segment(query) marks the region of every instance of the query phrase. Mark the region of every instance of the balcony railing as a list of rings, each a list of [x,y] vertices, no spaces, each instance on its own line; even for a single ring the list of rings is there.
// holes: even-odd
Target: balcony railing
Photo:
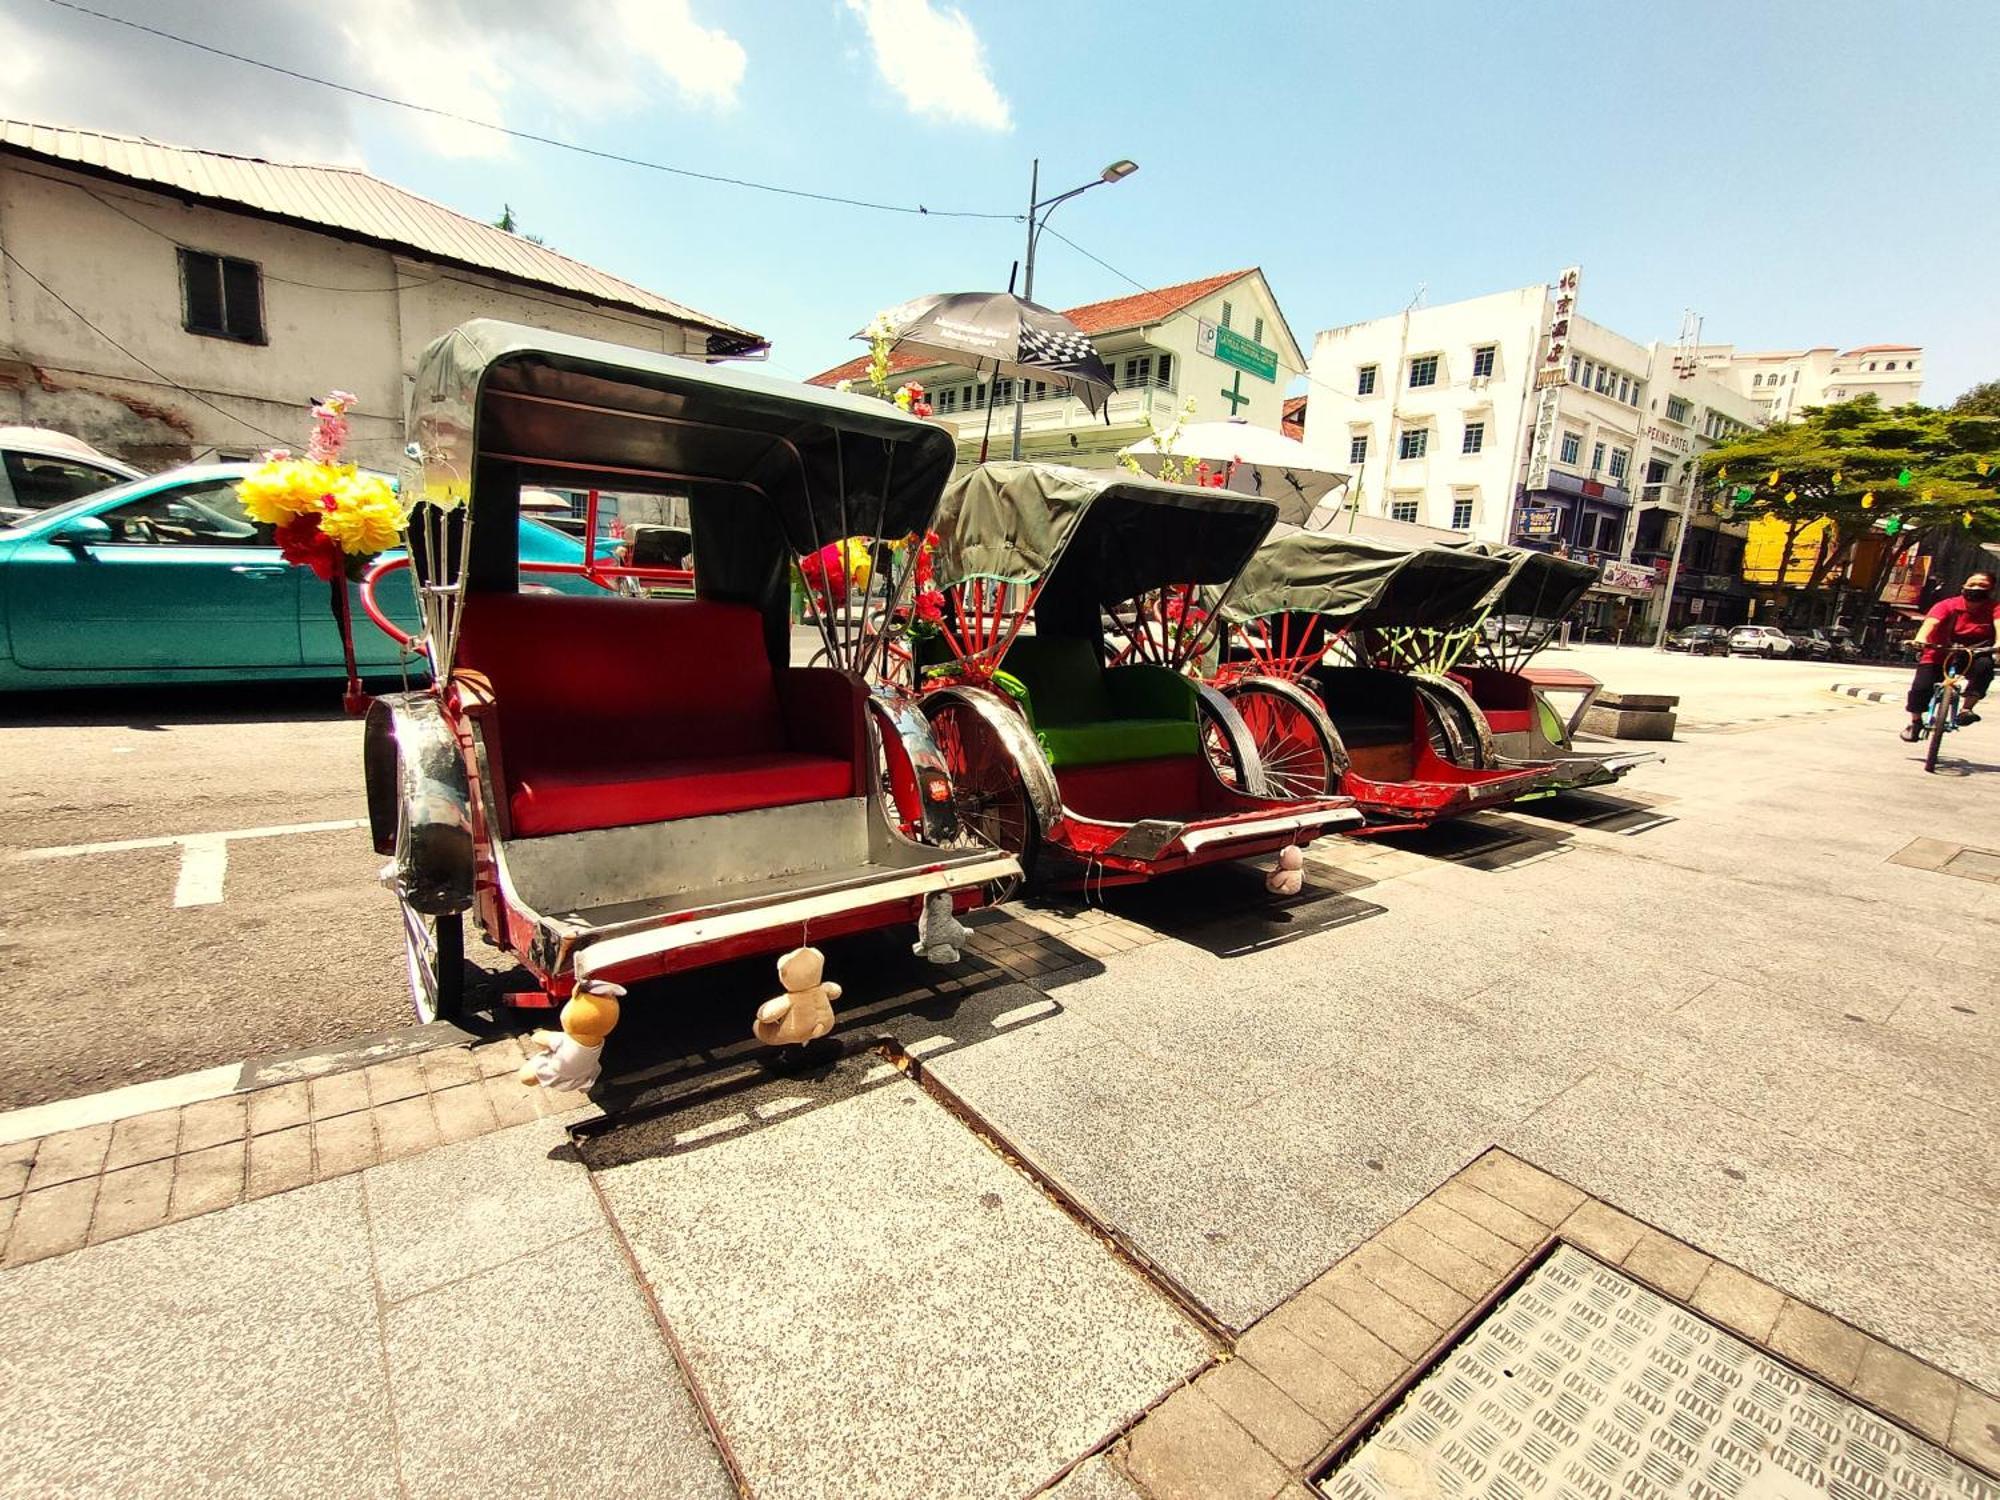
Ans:
[[[1169,389],[1151,387],[1139,390],[1112,392],[1107,403],[1110,426],[1137,424],[1150,417],[1162,425],[1171,421],[1181,403],[1178,394]],[[1092,416],[1078,399],[1053,396],[1020,404],[1023,432],[1028,433],[1104,424],[1105,416]],[[987,430],[988,413],[985,407],[937,414],[941,420],[951,423],[961,441],[976,440]],[[1016,404],[1009,402],[991,408],[991,431],[1012,433]]]

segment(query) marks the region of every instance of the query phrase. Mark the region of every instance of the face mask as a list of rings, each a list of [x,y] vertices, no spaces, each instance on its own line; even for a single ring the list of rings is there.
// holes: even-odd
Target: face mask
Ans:
[[[1992,590],[1988,588],[1967,588],[1962,596],[1969,602],[1986,602],[1992,598]]]

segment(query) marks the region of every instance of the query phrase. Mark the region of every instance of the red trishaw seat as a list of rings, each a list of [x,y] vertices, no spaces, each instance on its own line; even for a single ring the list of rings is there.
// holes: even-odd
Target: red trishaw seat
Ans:
[[[457,664],[486,677],[495,703],[489,744],[515,836],[545,835],[783,806],[850,796],[859,783],[857,752],[863,741],[860,686],[840,673],[809,669],[771,669],[759,613],[750,607],[706,602],[477,593],[465,601]]]

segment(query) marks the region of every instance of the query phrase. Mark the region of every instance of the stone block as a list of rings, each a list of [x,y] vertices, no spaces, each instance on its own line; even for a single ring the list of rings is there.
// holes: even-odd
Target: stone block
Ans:
[[[1350,1257],[1349,1264],[1398,1301],[1441,1329],[1450,1328],[1471,1309],[1471,1300],[1409,1260],[1391,1250],[1385,1242],[1378,1239],[1362,1246]]]
[[[1193,1387],[1185,1387],[1140,1423],[1129,1439],[1127,1464],[1133,1478],[1156,1500],[1272,1500],[1291,1478],[1231,1417]]]
[[[358,1112],[338,1115],[331,1119],[316,1120],[312,1127],[317,1179],[324,1179],[360,1170],[375,1164],[379,1157],[373,1116],[365,1109]]]
[[[1672,740],[1677,720],[1676,715],[1669,711],[1613,709],[1595,702],[1585,713],[1580,727],[1584,733],[1622,740],[1662,741]]]
[[[1588,1195],[1579,1189],[1496,1148],[1485,1153],[1459,1174],[1459,1179],[1526,1214],[1548,1228],[1554,1228],[1578,1208]]]
[[[1582,1205],[1558,1227],[1563,1238],[1613,1264],[1620,1264],[1648,1230],[1647,1226],[1596,1200],[1589,1200]]]
[[[1697,1287],[1693,1296],[1693,1306],[1706,1316],[1753,1341],[1766,1344],[1785,1300],[1781,1292],[1724,1263],[1715,1262]]]
[[[1615,709],[1637,711],[1668,711],[1677,708],[1679,700],[1679,695],[1642,694],[1605,689],[1596,694],[1593,704]]]
[[[302,1080],[256,1091],[247,1096],[249,1133],[254,1137],[307,1124],[311,1117],[309,1084]]]
[[[2000,1473],[2000,1401],[1968,1386],[1961,1385],[1948,1445],[1953,1453],[1984,1467],[1989,1473]]]
[[[1289,1399],[1331,1431],[1341,1430],[1375,1395],[1297,1336],[1268,1318],[1241,1338],[1236,1351],[1239,1359],[1252,1365]]]
[[[247,1132],[247,1108],[245,1095],[231,1094],[193,1104],[182,1109],[178,1152],[183,1155],[241,1139]]]
[[[154,1227],[166,1221],[174,1175],[174,1160],[166,1157],[107,1173],[102,1177],[89,1232],[90,1243],[97,1243]]]
[[[1649,1282],[1672,1298],[1683,1301],[1690,1298],[1712,1264],[1711,1258],[1656,1231],[1648,1230],[1638,1241],[1622,1263],[1624,1269]]]
[[[433,1092],[460,1085],[476,1082],[481,1075],[481,1066],[467,1047],[442,1047],[420,1055],[421,1068],[427,1087]]]
[[[324,1076],[310,1080],[309,1091],[312,1115],[315,1122],[367,1109],[369,1101],[366,1079],[360,1071],[356,1070]]]
[[[178,1149],[180,1114],[179,1109],[165,1109],[120,1120],[114,1124],[109,1148],[102,1168],[108,1173],[149,1162],[172,1157]]]
[[[1332,1432],[1326,1425],[1303,1409],[1246,1360],[1231,1359],[1202,1375],[1194,1387],[1242,1427],[1287,1468],[1300,1469],[1317,1456],[1331,1439]]]
[[[310,1125],[298,1125],[289,1129],[253,1136],[250,1142],[246,1198],[257,1199],[303,1186],[312,1181],[314,1176]]]
[[[1405,1216],[1410,1222],[1485,1266],[1503,1273],[1510,1271],[1525,1257],[1526,1251],[1432,1199],[1426,1199],[1415,1205]]]
[[[1898,1350],[1874,1340],[1865,1341],[1851,1390],[1854,1396],[1900,1420],[1930,1440],[1942,1444],[1949,1440],[1958,1396],[1958,1382]]]
[[[1535,1249],[1548,1235],[1548,1226],[1499,1199],[1460,1179],[1454,1179],[1441,1185],[1432,1196],[1435,1201],[1488,1230],[1524,1251]]]
[[[0,1201],[12,1200],[25,1190],[39,1142],[36,1138],[0,1147]]]
[[[1379,1237],[1382,1243],[1401,1257],[1412,1262],[1460,1295],[1470,1300],[1482,1297],[1498,1284],[1504,1272],[1478,1261],[1408,1220],[1398,1220],[1384,1227]]]
[[[1406,1372],[1411,1359],[1359,1323],[1350,1313],[1323,1298],[1309,1294],[1298,1296],[1272,1314],[1269,1320],[1299,1338],[1366,1389],[1372,1397],[1390,1386]]]
[[[1843,1390],[1854,1380],[1866,1339],[1856,1330],[1804,1304],[1788,1299],[1781,1309],[1767,1343],[1774,1352]]]
[[[391,1161],[426,1150],[440,1143],[439,1129],[426,1095],[420,1092],[373,1108],[382,1161]]]
[[[475,1081],[441,1089],[431,1094],[431,1103],[435,1112],[440,1140],[447,1143],[468,1139],[491,1132],[495,1127],[494,1111],[481,1085]]]
[[[241,1200],[245,1183],[246,1143],[239,1138],[174,1158],[174,1178],[169,1216],[177,1220],[231,1206]]]
[[[413,1054],[370,1066],[362,1070],[371,1106],[379,1106],[425,1093],[422,1056]]]
[[[86,1241],[99,1179],[94,1176],[69,1180],[56,1186],[27,1193],[20,1198],[6,1246],[5,1264],[10,1267],[79,1249]]]
[[[42,1138],[25,1189],[30,1193],[58,1186],[74,1180],[96,1176],[103,1166],[112,1134],[111,1124],[102,1124],[63,1132]]]

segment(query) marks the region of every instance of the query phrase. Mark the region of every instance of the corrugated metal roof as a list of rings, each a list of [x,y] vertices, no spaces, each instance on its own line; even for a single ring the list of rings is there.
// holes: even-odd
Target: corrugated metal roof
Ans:
[[[555,251],[472,218],[353,168],[283,163],[167,145],[142,138],[0,118],[0,152],[12,152],[360,238],[509,278],[762,343],[751,331],[684,306]]]

